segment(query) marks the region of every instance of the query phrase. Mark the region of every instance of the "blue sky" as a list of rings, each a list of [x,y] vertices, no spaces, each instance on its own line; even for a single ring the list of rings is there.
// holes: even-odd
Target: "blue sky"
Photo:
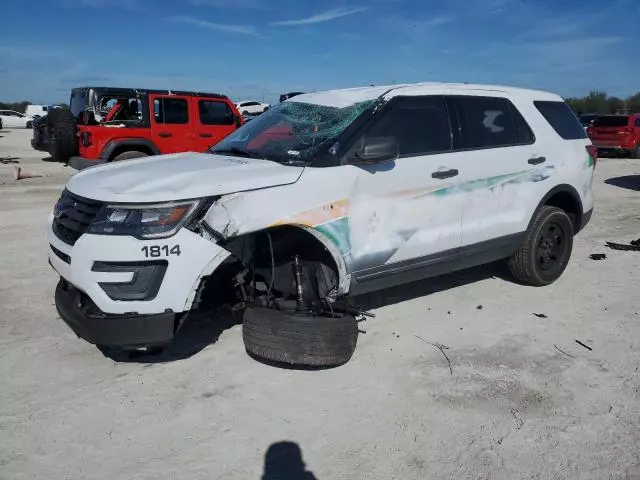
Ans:
[[[640,0],[200,0],[0,0],[3,34],[0,43],[0,101],[28,100],[34,102],[68,101],[69,89],[79,85],[101,85],[202,90],[224,93],[236,100],[252,99],[274,101],[280,93],[293,90],[307,91],[364,85],[432,81],[462,81],[505,84],[546,89],[565,95],[582,95],[593,89],[603,89],[614,95],[625,96],[640,90],[640,65],[638,49],[640,22]]]

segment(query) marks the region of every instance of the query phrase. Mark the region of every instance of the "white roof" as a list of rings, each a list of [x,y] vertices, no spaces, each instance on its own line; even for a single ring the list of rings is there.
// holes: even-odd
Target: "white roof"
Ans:
[[[387,98],[402,95],[410,96],[447,94],[488,95],[494,94],[515,96],[532,100],[551,100],[555,101],[562,100],[558,95],[543,91],[504,86],[457,83],[440,83],[431,82],[425,83],[364,87],[335,90],[304,94],[292,98],[287,101],[333,106],[340,108],[366,101],[374,100],[383,95]]]

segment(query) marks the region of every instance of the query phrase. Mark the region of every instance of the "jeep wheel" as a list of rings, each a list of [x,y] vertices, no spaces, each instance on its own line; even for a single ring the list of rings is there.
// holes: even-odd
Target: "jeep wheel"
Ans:
[[[118,155],[112,159],[112,162],[114,162],[131,159],[144,157],[148,156],[148,154],[143,152],[137,151],[128,151],[122,153]]]
[[[77,155],[78,151],[78,142],[76,134],[76,123],[72,113],[68,109],[57,108],[52,110],[47,116],[47,127],[49,131],[49,152],[56,161],[66,162],[71,157]]]
[[[555,207],[543,206],[535,215],[533,222],[526,235],[525,241],[509,262],[509,268],[515,278],[524,283],[535,286],[542,286],[551,284],[561,276],[567,265],[572,251],[574,232],[571,220],[565,211]]]
[[[356,347],[358,332],[358,323],[352,315],[318,316],[258,307],[248,307],[244,314],[243,323],[243,339],[246,350],[252,356],[269,361],[297,366],[339,366],[349,361]]]

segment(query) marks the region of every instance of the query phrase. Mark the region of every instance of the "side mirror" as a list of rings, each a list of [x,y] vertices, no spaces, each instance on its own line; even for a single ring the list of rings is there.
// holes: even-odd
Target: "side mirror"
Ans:
[[[396,138],[391,136],[379,137],[368,137],[364,136],[361,147],[356,153],[356,159],[355,163],[370,163],[397,159],[399,155],[399,145]]]
[[[239,127],[243,124],[243,121],[242,117],[238,115],[234,115],[234,123],[237,129]]]

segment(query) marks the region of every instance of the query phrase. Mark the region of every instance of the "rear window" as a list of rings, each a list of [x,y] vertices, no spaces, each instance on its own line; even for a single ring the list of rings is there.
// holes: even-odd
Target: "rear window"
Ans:
[[[629,124],[629,116],[601,116],[594,120],[592,125],[595,127],[623,127]]]
[[[459,107],[459,119],[463,133],[461,148],[479,149],[486,148],[495,148],[523,144],[533,143],[535,139],[531,130],[522,116],[512,104],[507,99],[496,97],[460,96],[454,97]]]
[[[583,127],[573,111],[566,103],[557,101],[537,101],[533,103],[547,121],[553,128],[563,139],[568,140],[584,139],[588,137]]]

